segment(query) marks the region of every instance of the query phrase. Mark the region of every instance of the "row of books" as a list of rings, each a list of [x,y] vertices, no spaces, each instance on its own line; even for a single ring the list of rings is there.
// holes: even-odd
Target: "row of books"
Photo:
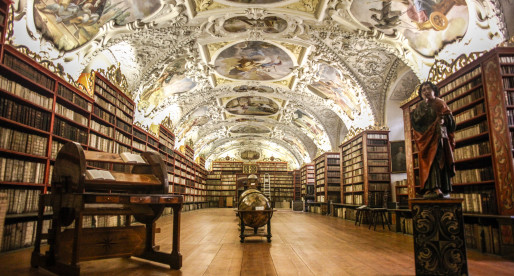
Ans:
[[[490,149],[490,145],[489,141],[485,141],[477,144],[473,144],[458,148],[457,147],[454,151],[454,157],[456,161],[475,157],[486,154],[488,154],[492,151]]]
[[[512,77],[508,77],[510,78],[503,78],[503,88],[506,89],[513,89],[514,87],[514,78]]]
[[[386,152],[387,153],[368,153],[368,159],[384,159],[388,160],[389,156],[390,155]]]
[[[112,101],[117,107],[129,114],[131,114],[132,113],[134,109],[134,105],[125,98],[122,94],[117,92],[107,84],[100,79],[99,78],[95,78],[95,89],[100,88],[98,91],[102,93],[104,92],[100,90],[103,90],[116,97],[117,101]]]
[[[55,113],[58,114],[79,124],[86,127],[89,125],[89,118],[64,106],[59,103],[56,103],[56,106]]]
[[[33,246],[35,241],[37,224],[36,221],[29,221],[27,222],[21,222],[10,224],[5,224],[4,231],[2,241],[2,245],[1,252],[9,251],[21,248]],[[48,232],[51,224],[51,220],[44,220],[42,227],[44,233]]]
[[[478,67],[460,77],[449,83],[440,89],[440,94],[442,95],[457,87],[466,82],[479,75],[481,75],[482,69],[481,71],[481,67]]]
[[[369,139],[382,139],[386,140],[388,139],[388,135],[386,134],[378,134],[368,133],[367,135],[368,141],[369,143]],[[386,142],[387,144],[387,141]]]
[[[122,130],[130,134],[131,132],[132,134],[132,125],[129,124],[124,122],[124,121],[117,119],[116,122],[116,126],[117,128]]]
[[[348,195],[344,195],[344,199],[345,199],[344,203],[349,204],[358,205],[362,205],[364,201],[363,200],[363,194],[346,194]]]
[[[514,74],[514,66],[501,66],[500,68],[501,74],[505,75],[506,74]]]
[[[514,63],[514,56],[501,56],[500,58],[500,62],[503,63]]]
[[[514,126],[514,110],[507,110],[507,118],[509,126]]]
[[[485,106],[483,102],[482,102],[458,114],[454,117],[456,123],[458,124],[462,122],[473,118],[477,116],[485,113]]]
[[[91,129],[92,129],[107,136],[112,138],[114,135],[114,127],[103,124],[93,119],[93,120],[90,121],[90,125]]]
[[[480,87],[464,97],[463,97],[448,104],[448,106],[452,111],[455,110],[459,109],[461,107],[471,103],[479,99],[483,98],[484,92],[483,94],[483,89],[484,88]]]
[[[465,213],[493,214],[495,214],[497,209],[494,191],[490,190],[491,191],[476,192],[456,193],[452,193],[451,196],[453,198],[460,198],[464,200],[462,204],[462,211]]]
[[[207,189],[208,191],[215,190],[231,190],[231,191],[235,190],[236,186],[232,185],[207,185]]]
[[[17,214],[37,212],[38,208],[38,201],[39,195],[42,191],[35,189],[0,189],[0,193],[5,193],[8,199],[7,214]]]
[[[456,89],[450,93],[443,96],[442,95],[442,99],[446,102],[449,102],[458,97],[466,93],[476,86],[481,84],[482,83],[481,78],[477,78],[472,81]]]
[[[344,192],[359,192],[363,191],[363,184],[361,183],[362,184],[344,185]]]
[[[48,140],[48,138],[41,136],[18,131],[10,128],[0,127],[0,148],[18,152],[41,156],[46,156],[46,152]]]
[[[499,228],[489,225],[472,224],[464,223],[464,233],[466,248],[471,249],[475,249],[481,252],[495,254],[501,254],[501,247],[500,243],[501,237]]]
[[[454,136],[456,141],[473,136],[475,136],[485,132],[488,131],[487,121],[483,121],[479,123],[456,131]]]
[[[131,145],[132,139],[131,137],[127,136],[123,133],[117,130],[116,132],[115,130],[115,139],[120,142],[124,143],[128,145]]]
[[[487,167],[485,168],[480,168],[465,170],[458,170],[457,169],[456,174],[452,179],[453,183],[456,184],[461,184],[479,182],[494,180],[494,173],[492,169],[492,167]]]
[[[386,181],[390,180],[390,174],[388,173],[371,173],[368,175],[368,179],[370,180],[377,181]]]
[[[59,84],[57,92],[57,94],[70,102],[71,102],[85,110],[89,112],[91,112],[92,108],[92,103],[87,100],[71,90],[67,88],[63,85]]]
[[[350,184],[363,182],[364,178],[363,179],[363,175],[358,175],[360,176],[354,176],[351,178],[344,178],[343,180],[343,184]]]
[[[48,131],[50,127],[51,115],[50,113],[36,109],[24,103],[18,103],[4,97],[0,97],[0,116],[10,120],[12,120],[25,125],[45,131]]]
[[[0,181],[7,182],[39,183],[38,184],[44,183],[45,169],[46,165],[43,163],[29,161],[4,157],[0,157]]]
[[[115,116],[102,109],[98,108],[94,108],[93,110],[93,114],[97,117],[113,125],[115,122]]]
[[[368,170],[370,174],[371,173],[384,173],[389,172],[389,167],[381,167],[373,166],[369,166]]]
[[[56,117],[54,121],[53,135],[54,134],[60,136],[64,138],[84,144],[88,145],[87,144],[88,137],[87,130],[82,128],[79,128],[73,125],[66,121]]]
[[[388,151],[388,147],[386,146],[368,146],[368,152],[386,152]]]
[[[4,52],[3,64],[12,69],[16,72],[30,79],[51,91],[53,91],[55,84],[55,80],[54,80],[38,70],[32,66],[8,53]]]
[[[5,91],[18,96],[35,104],[49,110],[52,108],[53,98],[45,96],[26,87],[14,81],[9,80],[3,76],[0,76],[0,88]]]
[[[95,133],[90,133],[89,136],[89,146],[104,152],[108,152],[113,153],[114,151],[114,141],[99,135],[93,134]]]

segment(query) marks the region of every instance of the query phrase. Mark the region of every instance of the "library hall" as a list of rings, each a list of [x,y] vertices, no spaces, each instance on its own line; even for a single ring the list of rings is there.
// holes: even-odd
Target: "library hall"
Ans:
[[[0,275],[436,275],[514,275],[514,0],[10,0],[0,0]]]

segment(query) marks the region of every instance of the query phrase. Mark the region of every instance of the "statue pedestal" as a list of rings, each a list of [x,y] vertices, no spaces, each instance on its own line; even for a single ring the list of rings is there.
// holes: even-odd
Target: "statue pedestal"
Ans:
[[[464,226],[462,212],[462,199],[444,199],[436,200],[412,199],[408,201],[412,211],[413,221],[414,249],[416,275],[468,275],[467,260],[464,232]]]

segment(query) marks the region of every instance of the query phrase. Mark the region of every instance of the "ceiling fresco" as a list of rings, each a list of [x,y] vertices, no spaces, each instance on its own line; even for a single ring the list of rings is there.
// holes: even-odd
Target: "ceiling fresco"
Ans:
[[[275,45],[261,41],[250,41],[246,42],[241,42],[224,49],[216,58],[214,65],[217,72],[221,75],[230,79],[246,80],[265,81],[281,79],[291,73],[293,69],[293,62],[290,56],[282,49]]]
[[[122,88],[136,103],[135,124],[147,129],[166,120],[176,135],[176,149],[187,143],[195,149],[195,157],[203,155],[208,163],[221,158],[254,162],[271,158],[290,162],[291,168],[297,168],[323,152],[335,151],[348,134],[360,129],[386,127],[386,111],[390,106],[408,98],[420,82],[426,80],[434,62],[442,60],[450,63],[459,56],[488,50],[509,39],[507,25],[500,0],[218,0],[66,0],[39,0],[29,1],[15,0],[7,40],[11,45],[37,53],[39,60],[52,62],[56,72],[72,83],[93,70],[108,70],[115,68],[124,75],[126,81]]]

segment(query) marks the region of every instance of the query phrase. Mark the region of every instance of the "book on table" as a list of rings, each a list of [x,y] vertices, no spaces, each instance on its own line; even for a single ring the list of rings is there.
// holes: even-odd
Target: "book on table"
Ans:
[[[103,170],[92,169],[88,169],[87,171],[86,169],[86,176],[88,180],[115,180],[115,178],[109,171]]]
[[[120,156],[123,160],[124,162],[128,163],[132,163],[143,164],[147,162],[138,154],[135,154],[127,152],[124,152],[120,154]]]

